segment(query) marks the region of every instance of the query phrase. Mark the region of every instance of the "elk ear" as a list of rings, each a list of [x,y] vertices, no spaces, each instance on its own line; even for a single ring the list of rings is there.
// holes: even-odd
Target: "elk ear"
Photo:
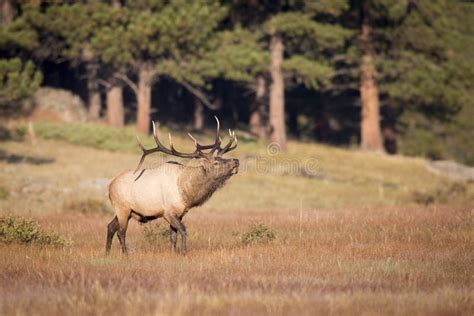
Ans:
[[[207,172],[208,167],[209,165],[209,161],[206,159],[200,159],[199,162],[200,166]]]

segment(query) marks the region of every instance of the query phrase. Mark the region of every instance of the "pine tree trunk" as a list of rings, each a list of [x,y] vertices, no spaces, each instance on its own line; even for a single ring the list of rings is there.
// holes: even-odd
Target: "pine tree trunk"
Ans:
[[[123,98],[123,89],[122,85],[118,84],[112,75],[112,79],[110,80],[111,86],[107,87],[106,96],[107,117],[107,121],[108,125],[115,127],[123,127],[125,119],[124,107]],[[120,10],[122,6],[121,0],[111,0],[112,7],[116,10]]]
[[[150,120],[151,96],[152,87],[153,71],[151,66],[147,64],[140,65],[138,76],[137,106],[137,130],[144,134],[148,134],[149,130]]]
[[[375,70],[373,64],[372,58],[369,54],[363,57],[361,73],[360,91],[362,108],[361,119],[361,148],[365,150],[374,151],[382,151],[383,149],[382,144],[380,122],[380,106],[377,86],[375,80]]]
[[[250,109],[250,118],[249,122],[250,128],[250,132],[254,135],[260,138],[265,138],[266,136],[265,129],[263,121],[263,113],[265,104],[266,84],[265,79],[262,75],[258,75],[257,79],[256,93],[254,101]]]
[[[281,68],[283,60],[284,46],[281,38],[277,35],[272,35],[270,45],[271,63],[271,67],[270,71],[272,80],[270,87],[270,115],[271,141],[279,144],[281,150],[286,150],[287,146],[285,119],[284,83],[282,70]]]
[[[123,94],[123,90],[122,86],[118,85],[113,85],[108,88],[106,93],[107,113],[107,119],[108,125],[115,127],[124,127],[124,113]]]
[[[362,58],[361,69],[360,87],[361,107],[361,149],[371,151],[383,151],[383,147],[381,135],[380,118],[380,105],[378,89],[375,78],[376,76],[376,70],[374,64],[371,47],[370,31],[371,31],[368,18],[366,13],[363,19],[361,39],[365,49],[365,53]]]
[[[203,115],[204,107],[202,103],[199,99],[195,98],[194,109],[194,120],[193,124],[194,130],[195,130],[199,131],[203,129]]]
[[[97,70],[98,66],[94,63],[86,63],[87,80],[88,98],[88,119],[92,121],[98,120],[100,116],[100,111],[102,106],[100,92],[99,88],[99,84],[97,80]]]

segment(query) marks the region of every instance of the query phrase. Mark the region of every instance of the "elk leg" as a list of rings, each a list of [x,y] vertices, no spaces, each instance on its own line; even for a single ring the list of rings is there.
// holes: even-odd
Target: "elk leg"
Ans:
[[[176,252],[177,234],[177,229],[170,225],[170,234],[171,250],[174,252]]]
[[[186,228],[179,218],[175,216],[171,216],[173,217],[169,217],[168,220],[171,226],[179,232],[181,236],[181,253],[184,254],[186,253]]]
[[[130,213],[128,213],[126,217],[124,216],[119,216],[125,214],[118,214],[118,218],[119,226],[117,234],[121,245],[122,251],[123,254],[128,255],[128,250],[126,244],[126,233],[129,219],[131,218]]]
[[[128,250],[126,244],[126,230],[120,228],[117,234],[121,245],[122,251],[123,254],[128,255]]]
[[[115,234],[119,228],[119,225],[118,218],[115,216],[113,220],[108,224],[107,229],[106,251],[106,253],[107,255],[110,251],[113,238]]]

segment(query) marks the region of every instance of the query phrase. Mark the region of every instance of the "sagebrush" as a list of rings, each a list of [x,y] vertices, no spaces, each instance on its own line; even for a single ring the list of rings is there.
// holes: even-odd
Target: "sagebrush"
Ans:
[[[154,244],[165,241],[167,242],[169,240],[170,234],[169,228],[163,226],[158,223],[154,224],[150,224],[145,226],[143,230],[144,236],[147,241],[151,244]]]
[[[7,243],[31,244],[61,246],[69,246],[72,242],[71,240],[51,230],[45,230],[36,222],[30,219],[10,215],[0,217],[0,242]]]
[[[243,244],[246,245],[254,243],[269,242],[275,239],[276,235],[274,231],[269,227],[265,225],[260,223],[253,226],[246,232],[243,234],[241,239]]]

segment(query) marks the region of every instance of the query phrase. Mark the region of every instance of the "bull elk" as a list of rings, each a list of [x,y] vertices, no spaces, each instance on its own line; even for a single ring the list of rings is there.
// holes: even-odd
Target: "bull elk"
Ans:
[[[109,197],[115,212],[115,217],[108,225],[107,230],[106,253],[110,251],[113,238],[116,232],[123,252],[127,255],[127,248],[125,238],[129,220],[133,218],[143,223],[162,217],[170,224],[170,239],[172,251],[176,251],[177,233],[181,235],[181,252],[186,253],[186,228],[181,220],[191,208],[201,205],[208,200],[217,189],[221,188],[230,177],[238,172],[239,159],[225,159],[221,157],[237,147],[237,138],[234,131],[229,130],[230,141],[221,148],[220,125],[219,121],[216,116],[217,126],[214,144],[202,145],[188,132],[188,136],[194,141],[195,149],[192,153],[179,152],[175,149],[172,142],[171,134],[169,134],[169,148],[165,147],[160,141],[157,129],[153,121],[153,136],[157,146],[146,150],[137,137],[138,143],[143,152],[141,159],[136,169],[123,172],[113,179],[109,185]],[[141,169],[142,164],[146,156],[156,152],[160,152],[176,157],[200,159],[199,167],[186,166],[177,162],[170,161],[155,168]]]

